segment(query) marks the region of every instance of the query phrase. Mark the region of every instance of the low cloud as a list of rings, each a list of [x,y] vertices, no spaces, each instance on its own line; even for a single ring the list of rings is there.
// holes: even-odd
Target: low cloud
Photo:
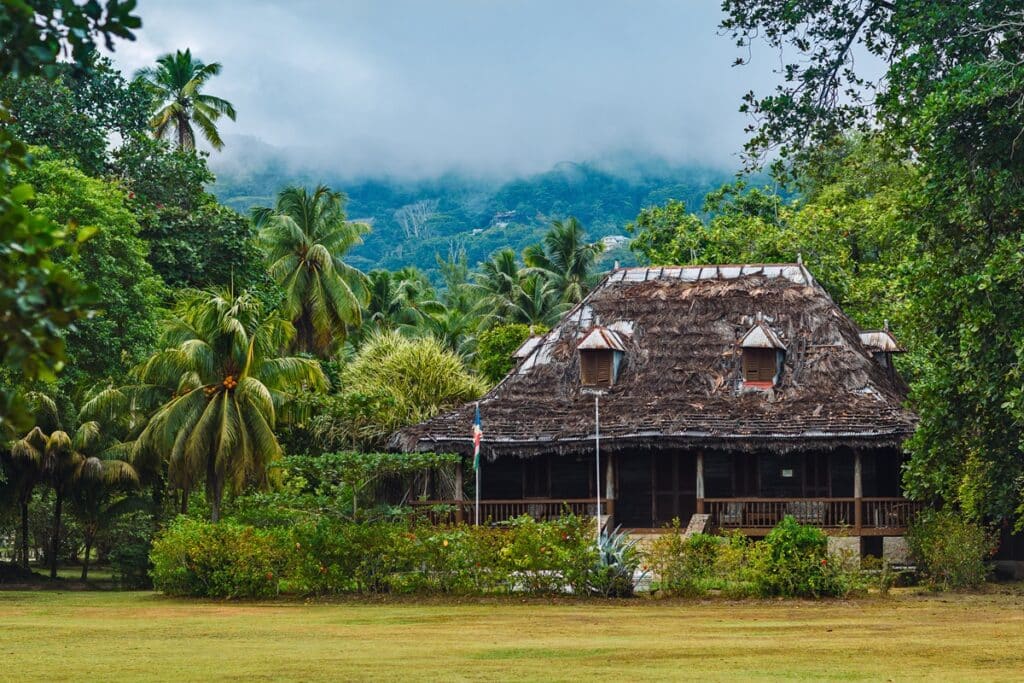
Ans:
[[[163,0],[139,4],[144,26],[136,43],[121,43],[114,58],[127,74],[152,63],[158,55],[187,46],[202,60],[222,62],[224,73],[210,84],[208,91],[231,100],[239,111],[238,122],[222,124],[224,135],[255,137],[285,151],[291,163],[339,174],[420,177],[451,171],[496,175],[541,171],[562,160],[591,160],[624,154],[656,156],[670,162],[734,167],[747,120],[736,111],[743,93],[773,80],[767,65],[731,69],[736,48],[715,30],[721,13],[715,2],[536,1],[501,3],[455,0],[440,2],[201,2],[197,0]],[[225,163],[243,152],[228,149]]]

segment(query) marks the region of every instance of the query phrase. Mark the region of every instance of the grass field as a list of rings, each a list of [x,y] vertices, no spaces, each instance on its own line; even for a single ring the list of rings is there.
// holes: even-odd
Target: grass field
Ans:
[[[798,679],[869,680],[954,679],[1019,680],[1024,672],[1024,591],[1017,587],[983,595],[932,596],[914,595],[836,602],[664,602],[645,600],[610,603],[493,600],[457,603],[396,601],[305,604],[296,602],[228,603],[171,600],[152,593],[76,592],[0,592],[0,679],[13,680],[361,680],[562,680]]]

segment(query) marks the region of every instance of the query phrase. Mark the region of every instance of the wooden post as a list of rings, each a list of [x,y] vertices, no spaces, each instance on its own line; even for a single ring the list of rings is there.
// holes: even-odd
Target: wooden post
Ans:
[[[463,460],[461,455],[459,461],[456,463],[454,499],[456,503],[456,510],[455,515],[456,523],[460,524],[464,522],[463,499],[464,495],[463,488]]]
[[[606,514],[610,528],[614,523],[614,509],[617,496],[616,491],[616,471],[615,462],[616,458],[614,453],[607,453],[605,456],[606,463],[605,470],[605,498]]]
[[[854,465],[854,476],[855,520],[854,524],[856,533],[859,537],[861,533],[863,521],[862,516],[863,512],[862,507],[863,489],[862,484],[862,463],[861,452],[858,450],[853,453],[855,458]]]
[[[704,475],[704,453],[699,451],[696,455],[696,511],[699,515],[704,513],[704,500],[705,496]]]

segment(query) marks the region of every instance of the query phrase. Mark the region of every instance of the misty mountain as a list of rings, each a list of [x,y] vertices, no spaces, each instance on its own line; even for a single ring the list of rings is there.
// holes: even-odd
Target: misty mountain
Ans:
[[[222,203],[246,214],[252,206],[272,204],[277,191],[288,184],[314,185],[320,181],[347,194],[349,219],[366,222],[373,228],[363,244],[352,252],[348,260],[361,269],[383,268],[394,269],[411,264],[428,272],[436,271],[436,259],[464,247],[472,266],[501,247],[509,246],[518,251],[540,240],[552,220],[575,216],[584,224],[591,239],[609,238],[605,263],[618,259],[628,264],[633,257],[619,238],[641,208],[677,198],[698,211],[707,192],[734,178],[730,172],[706,167],[673,165],[657,159],[624,156],[585,163],[561,162],[547,172],[516,178],[481,178],[455,172],[427,179],[361,178],[330,169],[303,168],[282,151],[252,138],[229,140],[230,154],[210,158],[218,180],[212,189]]]

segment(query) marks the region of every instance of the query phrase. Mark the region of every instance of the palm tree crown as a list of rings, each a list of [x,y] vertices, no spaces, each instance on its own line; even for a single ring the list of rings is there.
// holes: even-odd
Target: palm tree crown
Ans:
[[[163,332],[162,349],[154,354],[136,371],[141,387],[176,386],[172,395],[159,407],[135,442],[134,457],[145,469],[156,469],[156,460],[167,460],[170,483],[187,491],[204,478],[213,520],[217,522],[224,488],[239,491],[245,484],[266,485],[269,481],[268,465],[281,454],[274,430],[279,412],[301,392],[326,390],[327,381],[317,360],[280,356],[280,350],[288,346],[296,332],[291,324],[275,316],[264,316],[257,300],[251,295],[215,292],[194,292],[180,304]]]
[[[222,68],[220,63],[206,64],[192,56],[190,49],[162,56],[157,61],[157,66],[140,70],[136,76],[147,85],[159,107],[150,122],[155,137],[159,139],[169,138],[173,131],[179,149],[190,150],[195,149],[195,135],[193,123],[198,127],[203,136],[214,149],[220,150],[224,144],[215,124],[223,114],[235,121],[236,112],[232,104],[224,99],[202,93],[203,88],[211,78],[219,74]]]
[[[346,252],[361,242],[361,236],[369,230],[366,225],[346,222],[343,195],[321,184],[311,192],[299,187],[289,187],[280,192],[275,207],[260,207],[253,209],[253,221],[268,255],[270,274],[285,291],[281,311],[297,328],[297,349],[323,356],[344,341],[349,327],[361,325],[361,308],[369,302],[369,289],[366,275],[342,260]]]
[[[551,277],[563,300],[575,304],[582,300],[592,283],[593,271],[597,258],[605,250],[602,243],[586,243],[584,229],[576,218],[571,217],[566,221],[553,221],[551,229],[545,236],[541,244],[532,245],[524,250],[523,255],[526,265]]]

